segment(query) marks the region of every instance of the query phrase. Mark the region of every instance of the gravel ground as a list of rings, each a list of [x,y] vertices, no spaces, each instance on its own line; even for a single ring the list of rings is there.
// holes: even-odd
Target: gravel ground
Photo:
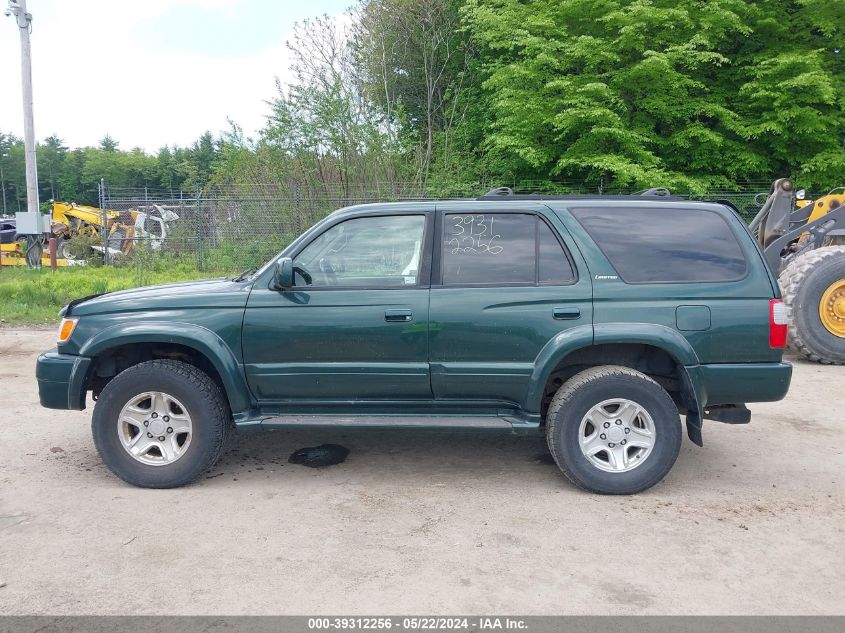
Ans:
[[[208,476],[189,488],[161,491],[136,489],[113,477],[100,462],[90,438],[90,412],[49,411],[38,407],[34,368],[37,353],[51,346],[53,330],[1,329],[0,338],[0,390],[5,408],[0,446],[0,614],[400,614],[411,613],[630,614],[845,614],[845,456],[843,446],[845,368],[796,363],[792,389],[785,402],[753,405],[753,424],[739,427],[707,423],[703,450],[686,441],[671,475],[652,490],[634,497],[600,497],[575,490],[550,462],[542,439],[473,433],[374,431],[277,432],[240,437]],[[286,462],[293,450],[325,442],[339,443],[352,450],[345,464],[314,470]]]

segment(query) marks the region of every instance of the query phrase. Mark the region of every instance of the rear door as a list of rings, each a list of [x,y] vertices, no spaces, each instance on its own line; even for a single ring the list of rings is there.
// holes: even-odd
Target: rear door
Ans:
[[[537,355],[555,335],[569,328],[582,327],[591,330],[592,306],[590,273],[561,221],[539,204],[520,206],[504,203],[500,209],[491,209],[490,203],[438,203],[430,304],[430,360],[432,388],[435,398],[443,400],[483,399],[504,403],[522,403]]]
[[[769,301],[773,295],[771,283],[759,253],[750,237],[725,208],[714,205],[674,203],[625,202],[604,201],[572,206],[569,210],[581,226],[570,224],[574,235],[583,230],[588,233],[578,241],[594,251],[588,253],[596,280],[594,291],[594,320],[598,337],[603,324],[643,322],[664,325],[680,332],[690,343],[702,363],[723,363],[740,359],[746,362],[764,362],[778,359],[780,351],[769,348]]]

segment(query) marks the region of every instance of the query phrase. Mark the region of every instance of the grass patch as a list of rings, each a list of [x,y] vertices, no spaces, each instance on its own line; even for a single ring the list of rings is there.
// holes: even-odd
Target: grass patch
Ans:
[[[0,323],[17,325],[28,324],[53,324],[57,322],[59,309],[73,299],[92,294],[108,292],[148,285],[221,276],[221,273],[206,272],[184,265],[177,265],[165,270],[142,270],[134,266],[69,267],[51,271],[46,269],[38,271],[7,267],[0,268]]]

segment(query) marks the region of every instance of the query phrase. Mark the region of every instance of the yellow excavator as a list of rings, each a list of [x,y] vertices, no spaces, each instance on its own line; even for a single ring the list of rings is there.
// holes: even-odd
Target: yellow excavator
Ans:
[[[155,204],[136,209],[122,211],[108,210],[104,212],[99,208],[54,201],[52,208],[52,232],[59,242],[57,249],[58,255],[66,258],[73,257],[72,249],[68,248],[74,237],[82,235],[99,235],[105,244],[101,247],[94,247],[100,250],[108,248],[110,256],[130,255],[133,251],[137,241],[142,240],[154,250],[159,250],[168,237],[169,223],[179,219],[178,214],[171,210]]]
[[[178,219],[178,214],[153,204],[150,210],[141,211],[134,209],[125,211],[107,210],[85,205],[55,201],[52,205],[51,213],[50,236],[56,239],[57,265],[64,266],[82,263],[74,249],[74,240],[79,237],[99,237],[102,244],[91,247],[102,252],[107,249],[111,257],[130,255],[138,239],[144,239],[154,249],[160,248],[168,234],[168,222]],[[17,266],[26,265],[26,248],[14,231],[14,223],[9,221],[9,228],[4,233],[5,238],[0,246],[0,266]],[[49,266],[49,254],[45,249],[41,256],[42,266]]]
[[[57,266],[73,265],[76,261],[71,245],[74,238],[81,236],[95,237],[102,234],[104,223],[109,226],[111,230],[119,216],[118,211],[106,211],[105,218],[101,208],[62,202],[52,202],[50,232],[49,236],[56,239]],[[14,232],[15,223],[9,220],[4,241],[0,246],[0,266],[23,266],[27,264],[26,255],[27,247],[24,242],[23,235],[18,235]],[[49,266],[49,254],[43,239],[39,238],[36,246],[41,252],[40,257],[42,266]],[[34,260],[38,260],[37,253]]]
[[[95,237],[102,233],[104,222],[108,223],[118,217],[118,211],[106,211],[105,216],[101,208],[62,202],[53,202],[51,216],[51,232],[57,240],[57,255],[62,258],[73,259],[73,255],[70,248],[71,242],[76,236],[84,236]]]
[[[777,275],[789,319],[789,346],[796,352],[813,361],[828,364],[845,364],[845,187],[839,187],[813,200],[807,199],[803,190],[795,191],[792,181],[784,178],[775,181],[765,202],[750,226],[761,247],[770,266]]]

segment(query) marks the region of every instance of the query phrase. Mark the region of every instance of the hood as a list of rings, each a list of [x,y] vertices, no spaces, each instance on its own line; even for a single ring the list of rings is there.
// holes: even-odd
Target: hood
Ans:
[[[117,312],[128,312],[158,310],[174,310],[234,307],[239,308],[244,307],[252,284],[247,282],[237,282],[227,279],[206,280],[158,285],[94,295],[73,301],[61,311],[66,316],[79,316]]]

